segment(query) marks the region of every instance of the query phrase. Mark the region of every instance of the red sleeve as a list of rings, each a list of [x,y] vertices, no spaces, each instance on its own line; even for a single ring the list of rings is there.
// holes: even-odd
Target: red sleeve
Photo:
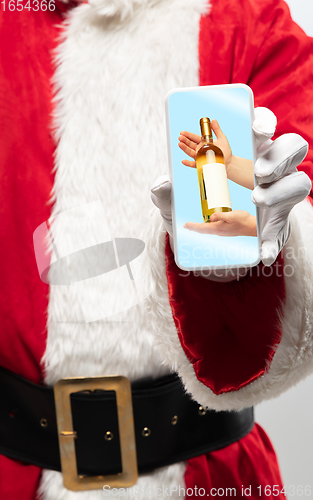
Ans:
[[[199,45],[199,60],[200,66],[199,81],[200,85],[208,85],[230,83],[244,83],[250,86],[254,93],[256,107],[261,106],[268,107],[277,115],[278,123],[275,137],[292,132],[300,134],[310,145],[309,153],[299,169],[304,170],[313,180],[313,38],[308,37],[303,31],[291,18],[287,4],[281,0],[212,0],[212,8],[210,14],[201,18]]]
[[[269,107],[279,119],[276,136],[290,132],[300,133],[310,144],[310,152],[300,167],[313,179],[313,41],[291,19],[287,5],[281,0],[244,0],[240,2],[233,0],[213,0],[210,14],[201,19],[199,47],[200,75],[200,85],[231,83],[246,83],[252,88],[255,96],[255,105]],[[229,283],[215,283],[180,271],[174,262],[168,243],[166,251],[169,293],[173,316],[183,350],[193,366],[197,378],[217,394],[241,389],[264,374],[270,365],[281,336],[278,312],[285,299],[285,287],[283,275],[283,263],[281,255],[270,269],[262,265],[256,266],[246,278]]]

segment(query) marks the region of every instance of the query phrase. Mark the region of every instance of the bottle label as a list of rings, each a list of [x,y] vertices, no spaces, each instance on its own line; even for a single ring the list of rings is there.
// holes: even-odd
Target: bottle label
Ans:
[[[225,165],[221,163],[211,163],[203,165],[203,175],[206,192],[208,207],[209,209],[213,209],[219,207],[227,207],[231,208],[231,203],[227,178],[226,169]]]

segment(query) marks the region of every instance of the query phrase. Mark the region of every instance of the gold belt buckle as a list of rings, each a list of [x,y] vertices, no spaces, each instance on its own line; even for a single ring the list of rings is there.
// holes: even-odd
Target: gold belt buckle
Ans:
[[[58,381],[54,387],[54,392],[58,433],[61,465],[64,486],[68,489],[74,491],[100,489],[105,485],[117,488],[132,486],[136,483],[138,476],[135,435],[130,381],[122,376],[104,376],[106,377],[74,378],[66,378]],[[70,399],[71,393],[94,390],[115,391],[116,396],[122,467],[122,472],[116,475],[96,476],[78,476],[75,443],[76,432],[74,432]]]

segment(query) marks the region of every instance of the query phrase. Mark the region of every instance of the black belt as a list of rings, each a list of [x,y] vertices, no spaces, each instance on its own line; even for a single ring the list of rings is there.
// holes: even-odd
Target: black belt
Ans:
[[[140,380],[132,384],[132,398],[138,468],[139,473],[151,471],[156,468],[181,461],[222,448],[240,439],[250,432],[254,424],[253,407],[236,412],[206,410],[190,398],[185,392],[180,379],[175,373],[161,378]],[[35,384],[5,369],[0,367],[0,453],[11,458],[53,470],[61,470],[54,395],[52,388]],[[93,393],[77,392],[71,395],[73,426],[77,436],[75,440],[78,475],[99,475],[118,474],[122,471],[116,398],[114,391],[98,391]]]

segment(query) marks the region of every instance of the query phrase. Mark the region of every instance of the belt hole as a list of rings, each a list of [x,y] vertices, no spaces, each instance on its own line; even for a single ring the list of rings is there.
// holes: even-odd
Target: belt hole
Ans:
[[[142,431],[142,435],[145,437],[146,437],[150,436],[151,432],[151,429],[147,428],[149,427],[144,427]]]
[[[110,441],[112,440],[114,436],[112,432],[111,431],[107,431],[104,436],[105,440]]]
[[[202,416],[206,414],[207,413],[207,409],[205,407],[201,406],[199,406],[198,413],[201,417]]]
[[[43,418],[41,418],[40,421],[40,426],[44,428],[46,428],[48,425],[47,419]]]
[[[171,420],[171,424],[174,425],[176,425],[178,421],[178,416],[176,415],[174,415]]]

